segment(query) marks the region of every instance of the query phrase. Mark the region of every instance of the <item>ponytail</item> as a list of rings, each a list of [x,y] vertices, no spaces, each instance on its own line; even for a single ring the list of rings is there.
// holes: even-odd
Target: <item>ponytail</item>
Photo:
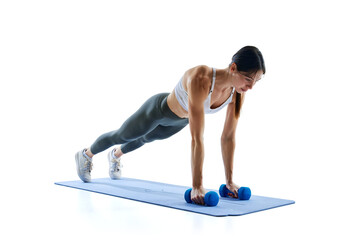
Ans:
[[[235,107],[235,118],[237,119],[239,118],[242,105],[242,95],[240,93],[236,92]]]

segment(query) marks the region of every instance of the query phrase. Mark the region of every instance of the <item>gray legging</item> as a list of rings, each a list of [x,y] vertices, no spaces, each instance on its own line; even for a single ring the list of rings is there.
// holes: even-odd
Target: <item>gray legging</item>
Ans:
[[[156,140],[165,139],[173,135],[183,129],[188,123],[188,119],[179,117],[171,111],[167,103],[167,98],[170,93],[161,93],[151,97],[129,118],[125,121],[121,127],[117,130],[106,133],[100,136],[92,145],[90,149],[93,154],[96,154],[103,151],[112,146],[117,144],[121,144],[121,149],[123,153],[128,153],[142,146],[146,143]]]

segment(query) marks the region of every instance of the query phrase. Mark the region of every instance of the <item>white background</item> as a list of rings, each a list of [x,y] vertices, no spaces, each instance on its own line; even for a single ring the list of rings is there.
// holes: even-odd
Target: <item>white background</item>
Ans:
[[[0,1],[0,59],[1,149],[0,182],[1,186],[0,211],[2,239],[19,239],[25,237],[104,239],[111,237],[135,236],[167,238],[200,237],[236,237],[250,239],[323,239],[329,237],[345,239],[359,239],[359,218],[360,210],[359,177],[360,95],[358,30],[360,18],[356,1],[160,1],[94,1]],[[77,180],[74,153],[88,146],[101,134],[115,129],[149,97],[160,92],[170,92],[187,69],[202,64],[218,68],[226,68],[233,54],[245,45],[255,45],[262,51],[267,69],[266,76],[247,95],[238,127],[235,172],[235,181],[240,185],[251,186],[253,194],[295,200],[297,204],[239,217],[215,218],[127,200],[55,186],[54,181]],[[190,134],[187,126],[183,131],[168,140],[151,143],[123,157],[124,176],[190,186]],[[206,188],[217,188],[224,180],[220,144],[220,137],[226,110],[206,117],[204,183]],[[93,177],[107,177],[106,151],[94,157]]]

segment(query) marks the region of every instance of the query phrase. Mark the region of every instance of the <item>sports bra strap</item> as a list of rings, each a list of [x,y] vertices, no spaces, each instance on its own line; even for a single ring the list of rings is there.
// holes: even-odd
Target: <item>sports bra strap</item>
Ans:
[[[212,84],[211,88],[210,93],[212,93],[214,88],[216,76],[216,70],[217,69],[213,68],[213,75]]]

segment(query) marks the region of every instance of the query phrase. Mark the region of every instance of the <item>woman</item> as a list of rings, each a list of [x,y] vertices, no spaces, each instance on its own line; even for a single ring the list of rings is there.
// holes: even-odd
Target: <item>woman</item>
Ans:
[[[246,46],[241,49],[233,56],[231,64],[226,69],[217,69],[204,66],[198,66],[187,71],[171,93],[157,94],[149,99],[117,130],[102,135],[93,143],[91,147],[78,152],[75,156],[78,174],[82,181],[91,182],[92,157],[96,154],[105,150],[114,145],[122,144],[108,153],[109,169],[109,174],[112,179],[120,179],[121,173],[120,157],[125,154],[138,148],[151,141],[167,138],[178,132],[189,123],[192,140],[191,149],[192,183],[191,201],[203,205],[206,191],[203,186],[202,179],[202,174],[204,155],[203,135],[204,131],[204,114],[217,112],[227,105],[227,114],[221,140],[222,155],[224,164],[227,188],[234,193],[232,197],[236,198],[239,186],[234,183],[232,178],[235,143],[235,133],[240,111],[246,91],[252,88],[265,72],[264,60],[261,53],[256,47]]]

